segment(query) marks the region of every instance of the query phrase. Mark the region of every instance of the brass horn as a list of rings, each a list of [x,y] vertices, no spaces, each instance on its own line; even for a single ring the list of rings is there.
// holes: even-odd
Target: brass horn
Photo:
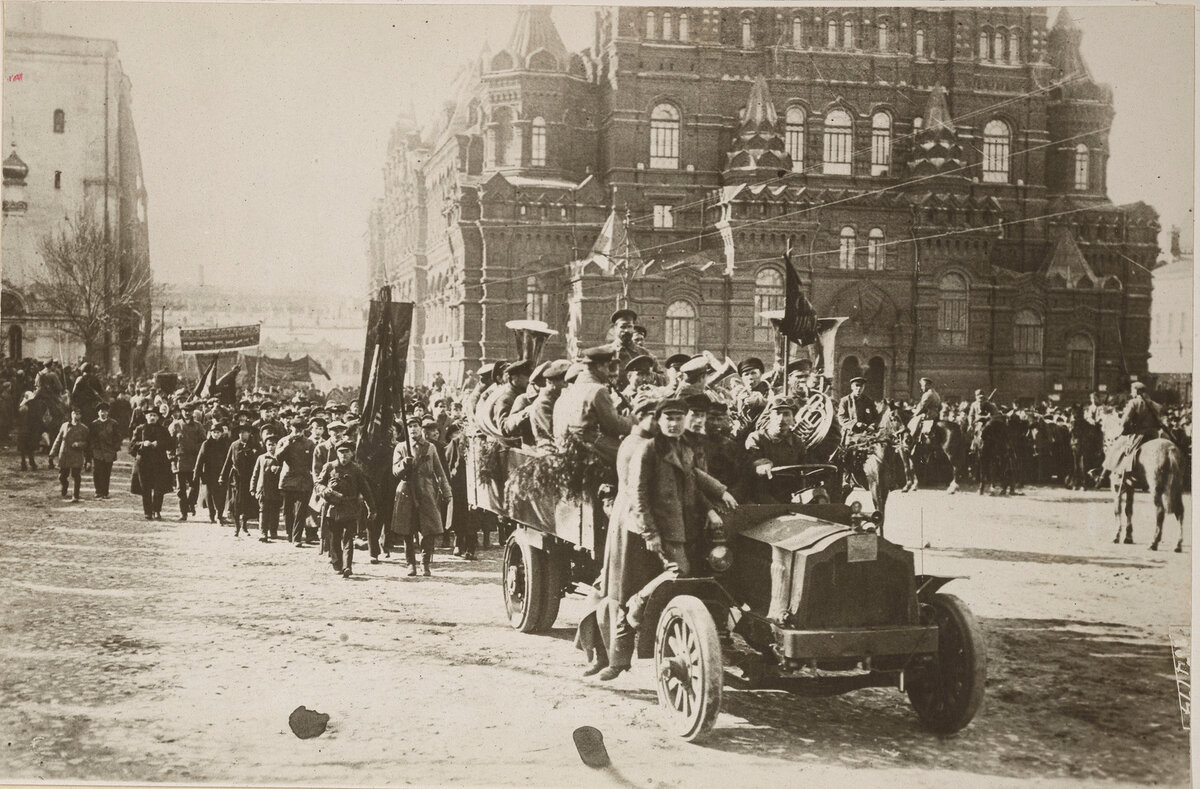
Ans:
[[[518,319],[509,321],[504,325],[513,331],[516,341],[517,358],[521,361],[529,360],[534,367],[539,363],[539,359],[547,339],[559,333],[549,328],[545,321]]]
[[[837,330],[849,317],[835,317],[833,318],[820,318],[817,322],[818,341],[814,345],[816,349],[816,358],[813,365],[814,372],[818,372],[826,378],[833,386],[835,359],[835,341]]]
[[[714,372],[710,374],[706,380],[706,387],[713,387],[730,376],[736,374],[737,370],[737,365],[727,356],[723,362],[717,362],[714,366]]]

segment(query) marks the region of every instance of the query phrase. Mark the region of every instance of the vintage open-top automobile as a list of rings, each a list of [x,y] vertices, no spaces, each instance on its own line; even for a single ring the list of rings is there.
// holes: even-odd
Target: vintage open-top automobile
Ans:
[[[883,515],[842,502],[840,472],[829,465],[797,467],[774,478],[784,504],[739,506],[725,518],[726,542],[711,546],[703,575],[669,581],[655,588],[637,623],[637,657],[653,658],[658,695],[675,731],[688,740],[700,739],[715,726],[726,680],[747,688],[771,688],[818,696],[868,687],[894,687],[907,694],[922,725],[941,734],[957,733],[971,721],[982,703],[986,671],[985,644],[973,615],[957,597],[939,591],[952,578],[915,574],[913,553],[883,537]],[[502,574],[504,604],[512,627],[530,633],[547,630],[557,619],[561,598],[596,581],[604,551],[607,517],[596,497],[573,498],[557,493],[506,500],[505,480],[522,464],[531,462],[539,449],[483,447],[498,436],[484,420],[482,432],[471,438],[467,497],[475,516],[497,520],[506,539]],[[486,473],[480,458],[491,455]]]

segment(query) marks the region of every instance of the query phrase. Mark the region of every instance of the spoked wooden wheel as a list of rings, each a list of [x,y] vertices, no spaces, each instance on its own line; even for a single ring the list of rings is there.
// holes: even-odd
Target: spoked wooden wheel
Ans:
[[[667,712],[672,730],[689,741],[695,741],[712,730],[720,710],[723,684],[723,660],[718,633],[711,614],[700,600],[692,596],[682,595],[672,599],[660,616],[656,632],[655,653],[656,686],[659,703]]]
[[[532,547],[515,533],[508,538],[505,549],[502,577],[503,590],[506,613],[513,628],[525,633],[540,632],[552,626],[558,612],[559,597],[550,593],[549,584],[547,558],[544,552]]]
[[[972,720],[983,700],[986,675],[986,649],[982,634],[971,612],[963,602],[953,595],[937,593],[927,606],[928,620],[938,626],[938,651],[934,664],[911,682],[908,689],[908,696],[925,728],[941,734],[952,734],[962,729]]]

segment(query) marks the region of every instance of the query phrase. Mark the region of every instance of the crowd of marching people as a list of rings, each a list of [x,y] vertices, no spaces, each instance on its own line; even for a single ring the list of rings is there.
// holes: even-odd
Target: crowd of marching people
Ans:
[[[48,447],[48,464],[59,471],[59,493],[65,500],[80,502],[82,473],[90,470],[96,498],[110,497],[112,467],[124,450],[132,460],[130,491],[141,496],[146,520],[162,520],[167,493],[175,492],[179,522],[203,512],[213,524],[231,525],[238,538],[256,528],[259,541],[321,546],[336,573],[352,576],[355,546],[377,561],[402,545],[410,575],[431,575],[430,562],[446,531],[454,536],[454,553],[470,561],[478,549],[478,527],[467,515],[467,440],[478,437],[509,446],[553,447],[579,440],[616,471],[615,513],[629,507],[642,534],[659,522],[663,544],[651,552],[676,571],[698,561],[696,533],[720,534],[722,514],[737,501],[787,501],[774,481],[779,471],[806,463],[807,446],[797,431],[796,416],[814,396],[837,403],[836,418],[843,437],[875,430],[886,408],[912,415],[907,427],[914,435],[938,420],[958,423],[967,435],[996,414],[1018,421],[1034,434],[1081,419],[1110,435],[1121,433],[1127,405],[1094,393],[1087,404],[997,404],[981,390],[959,403],[943,402],[931,380],[923,377],[917,402],[877,402],[866,395],[862,377],[845,382],[846,394],[839,398],[805,360],[784,367],[751,357],[735,365],[706,354],[677,354],[661,361],[645,348],[646,332],[631,309],[614,312],[607,343],[582,350],[577,358],[486,363],[454,387],[438,372],[426,385],[405,388],[407,410],[390,428],[390,455],[361,457],[359,403],[324,402],[315,391],[290,397],[258,392],[236,399],[196,396],[188,387],[165,392],[153,382],[102,378],[87,364],[4,360],[0,368],[0,437],[14,434],[23,469],[36,470],[41,447]],[[1191,407],[1153,408],[1158,427],[1190,455]],[[673,493],[658,498],[646,513],[628,498],[639,474],[651,474]]]

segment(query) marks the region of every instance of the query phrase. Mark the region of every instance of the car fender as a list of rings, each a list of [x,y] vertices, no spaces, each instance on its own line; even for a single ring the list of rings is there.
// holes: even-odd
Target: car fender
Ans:
[[[654,654],[655,635],[659,618],[671,599],[681,595],[690,595],[702,601],[713,616],[719,630],[726,630],[730,608],[736,607],[736,603],[718,581],[712,578],[680,578],[665,580],[659,583],[650,594],[638,620],[637,635],[637,657],[650,659]]]
[[[970,578],[967,576],[948,576],[926,575],[915,575],[916,592],[919,602],[925,603],[945,585],[954,580]]]

